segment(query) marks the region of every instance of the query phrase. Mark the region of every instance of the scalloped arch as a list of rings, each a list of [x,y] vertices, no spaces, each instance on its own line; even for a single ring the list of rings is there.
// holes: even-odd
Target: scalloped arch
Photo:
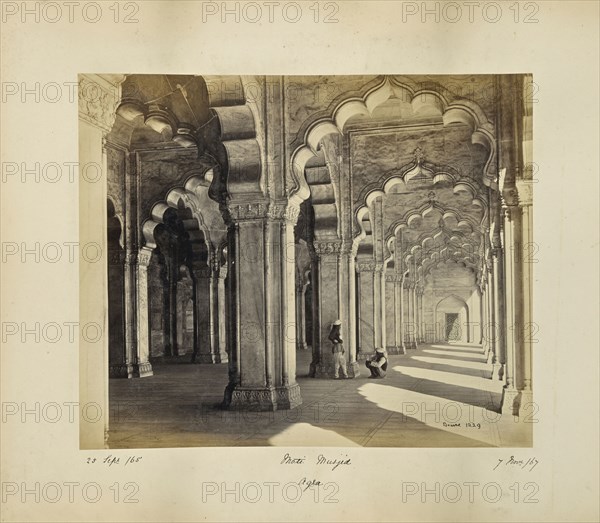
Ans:
[[[303,202],[311,192],[304,176],[304,169],[309,159],[316,155],[323,137],[329,134],[341,134],[349,119],[358,115],[371,117],[374,109],[393,96],[409,102],[416,112],[425,106],[438,111],[442,117],[443,124],[462,123],[470,127],[472,134],[472,143],[483,145],[490,152],[485,166],[483,183],[488,186],[494,186],[496,182],[496,174],[490,171],[495,159],[495,139],[493,126],[479,106],[472,101],[460,99],[450,103],[440,92],[424,89],[416,91],[392,77],[386,76],[380,83],[368,91],[361,97],[352,97],[342,101],[333,109],[331,117],[318,119],[306,129],[301,145],[291,155],[291,170],[294,178],[295,186],[290,192],[290,198]]]
[[[214,241],[218,244],[220,240],[213,234],[212,228],[215,224],[206,220],[203,211],[212,204],[217,210],[217,215],[222,223],[222,218],[218,210],[218,204],[209,198],[206,176],[210,170],[203,175],[192,175],[186,181],[184,186],[178,186],[169,190],[164,200],[156,203],[151,207],[150,218],[143,223],[142,228],[145,245],[150,248],[156,248],[156,242],[155,233],[158,226],[165,223],[165,214],[172,209],[179,209],[181,204],[190,210],[197,223],[198,230],[202,231],[204,240],[209,248]]]

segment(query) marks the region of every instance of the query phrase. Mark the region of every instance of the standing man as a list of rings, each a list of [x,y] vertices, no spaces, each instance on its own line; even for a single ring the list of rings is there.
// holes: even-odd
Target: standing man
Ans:
[[[329,339],[333,345],[332,350],[334,362],[334,378],[339,379],[339,370],[341,367],[343,378],[348,378],[346,367],[345,351],[341,337],[341,320],[337,319],[333,324],[329,335]]]
[[[376,351],[375,360],[366,360],[366,367],[370,370],[371,374],[370,378],[383,378],[386,376],[387,366],[387,356],[384,348],[377,348]]]

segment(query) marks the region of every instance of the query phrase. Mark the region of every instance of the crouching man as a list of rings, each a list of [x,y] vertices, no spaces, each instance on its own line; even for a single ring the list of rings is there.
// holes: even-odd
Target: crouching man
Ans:
[[[384,348],[377,348],[375,358],[372,360],[366,360],[366,366],[370,371],[371,375],[368,378],[378,378],[380,379],[386,377],[387,366],[388,364],[387,355]]]

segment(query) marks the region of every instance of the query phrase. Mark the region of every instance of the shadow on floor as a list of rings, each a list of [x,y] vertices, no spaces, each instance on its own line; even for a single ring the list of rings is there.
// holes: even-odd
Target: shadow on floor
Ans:
[[[501,437],[503,424],[496,414],[500,404],[501,382],[497,383],[498,389],[488,378],[489,370],[481,349],[464,359],[457,357],[456,346],[449,346],[447,355],[443,348],[424,345],[404,355],[390,356],[390,368],[384,380],[366,379],[367,370],[361,361],[362,377],[346,380],[311,379],[306,376],[311,356],[310,351],[299,351],[297,355],[298,381],[302,390],[303,404],[293,410],[270,412],[225,411],[220,409],[228,374],[228,364],[204,365],[177,365],[161,362],[154,364],[154,377],[134,380],[110,380],[110,448],[231,446],[365,446],[388,447],[470,447],[507,445]],[[509,435],[514,446],[529,439],[511,426]],[[442,353],[431,354],[428,349]]]

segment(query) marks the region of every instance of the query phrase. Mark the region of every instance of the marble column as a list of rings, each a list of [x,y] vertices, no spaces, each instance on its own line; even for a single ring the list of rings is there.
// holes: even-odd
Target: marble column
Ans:
[[[131,377],[128,367],[125,341],[124,302],[124,278],[125,272],[124,257],[124,253],[120,250],[116,249],[108,252],[108,281],[111,282],[108,288],[108,311],[109,315],[108,322],[109,348],[109,377],[116,378],[120,377],[125,378]]]
[[[484,285],[483,281],[477,286],[477,291],[479,296],[480,316],[480,323],[479,344],[485,347],[486,341],[486,335],[485,331],[486,327],[485,313],[484,302],[485,302]]]
[[[144,377],[153,375],[152,367],[149,361],[150,348],[149,337],[150,330],[149,325],[149,310],[148,287],[148,268],[152,254],[152,250],[144,246],[140,251],[137,257],[137,278],[136,309],[137,347],[134,364],[134,377]]]
[[[380,316],[380,346],[385,349],[387,345],[387,330],[386,297],[386,272],[385,265],[383,265],[381,270],[379,282],[380,288],[379,292],[380,302],[379,310]]]
[[[383,341],[382,332],[383,319],[382,300],[382,282],[383,268],[382,264],[376,264],[375,269],[372,273],[373,281],[373,307],[374,313],[373,317],[374,337],[374,342],[375,348],[382,347],[382,339]]]
[[[410,282],[408,290],[408,298],[409,318],[409,322],[407,327],[409,339],[409,348],[415,350],[418,348],[416,335],[417,315],[416,317],[415,282]]]
[[[506,334],[506,361],[505,384],[503,388],[502,403],[502,412],[510,415],[518,413],[518,407],[517,400],[519,395],[516,382],[517,348],[518,339],[516,325],[519,321],[516,291],[519,284],[516,272],[516,256],[515,247],[518,242],[518,231],[520,227],[520,209],[515,205],[504,207],[504,223],[505,287],[506,322],[507,329]]]
[[[296,383],[295,282],[295,257],[293,228],[297,220],[299,209],[282,202],[244,203],[237,201],[227,203],[224,215],[228,228],[228,275],[231,295],[232,347],[229,364],[229,383],[225,391],[224,406],[231,409],[258,410],[290,409],[301,404],[300,386]]]
[[[534,258],[532,198],[532,180],[520,180],[517,181],[519,204],[522,216],[521,223],[521,255],[519,259],[520,263],[522,298],[522,333],[521,337],[522,343],[522,355],[521,359],[522,375],[521,385],[522,389],[520,405],[533,403],[532,381],[533,363],[533,335],[532,328],[534,328],[532,306],[533,276],[533,265],[536,261]]]
[[[305,295],[308,282],[305,282],[298,278],[296,282],[296,348],[299,350],[305,350],[308,348],[306,341],[305,302]]]
[[[167,291],[168,295],[167,314],[168,314],[166,324],[167,329],[166,336],[165,357],[172,357],[178,355],[177,318],[177,283],[179,272],[178,262],[174,253],[175,249],[173,245],[174,242],[170,241],[171,251],[166,259],[167,271]]]
[[[424,311],[424,289],[422,286],[419,290],[419,299],[420,321],[420,339],[421,343],[426,343],[426,327]]]
[[[345,338],[343,338],[346,351],[347,370],[348,376],[356,378],[360,375],[359,367],[357,359],[357,342],[355,334],[357,330],[356,291],[356,257],[358,244],[350,241],[343,241],[341,251],[338,257],[338,298],[340,301],[340,309],[342,313],[342,318],[346,318],[346,330],[342,329]]]
[[[386,343],[387,353],[394,354],[398,353],[398,347],[396,339],[396,287],[395,283],[397,278],[396,274],[393,270],[386,273],[386,303],[385,307],[386,325]]]
[[[413,348],[411,342],[410,327],[410,282],[403,276],[402,289],[402,295],[403,331],[405,348],[409,350]]]
[[[421,300],[420,287],[418,283],[415,287],[415,340],[417,344],[422,343],[421,325],[422,323],[421,304]]]
[[[123,315],[124,337],[121,354],[117,357],[115,350],[111,351],[111,360],[109,368],[109,377],[114,378],[135,378],[153,376],[152,366],[149,361],[149,328],[148,315],[149,309],[147,269],[152,253],[151,249],[143,248],[140,253],[126,252],[123,263]]]
[[[223,350],[220,340],[221,329],[220,325],[222,316],[220,312],[219,293],[219,278],[212,268],[205,265],[194,265],[191,270],[195,289],[194,295],[195,319],[196,323],[194,331],[196,351],[191,359],[193,363],[227,363],[227,353]]]
[[[493,368],[492,379],[501,380],[504,375],[504,368],[506,360],[506,348],[505,339],[506,335],[504,301],[503,260],[503,252],[498,234],[494,241],[494,248],[492,252],[492,264],[494,288],[494,314],[496,322],[496,341],[497,365]]]
[[[227,363],[228,359],[227,324],[226,309],[227,311],[227,300],[226,295],[225,282],[227,275],[227,265],[217,267],[214,277],[216,286],[217,308],[217,324],[216,328],[218,337],[218,360],[222,363]]]
[[[347,368],[349,377],[357,377],[359,373],[356,357],[356,343],[354,339],[355,327],[351,319],[351,309],[354,305],[354,274],[355,270],[353,256],[348,247],[338,240],[330,241],[315,241],[312,250],[314,270],[317,279],[312,279],[313,289],[313,317],[314,335],[320,340],[317,345],[313,337],[313,343],[318,349],[313,348],[313,360],[310,366],[309,375],[313,377],[330,378],[334,377],[332,345],[328,338],[333,322],[340,318],[342,323],[341,330],[341,335],[346,352]]]
[[[490,319],[490,325],[488,330],[490,338],[490,354],[488,357],[488,362],[492,364],[492,368],[491,379],[497,379],[498,377],[501,365],[499,360],[498,347],[498,319],[496,315],[496,304],[498,297],[496,293],[497,285],[495,279],[496,277],[494,267],[494,263],[492,259],[487,259],[487,265],[489,277],[489,311],[488,315]]]
[[[399,354],[406,354],[406,347],[404,335],[404,313],[405,315],[404,299],[403,276],[399,275],[398,276],[395,283],[395,294],[396,316],[396,346],[397,344]]]
[[[374,289],[373,285],[374,281],[373,273],[375,268],[374,262],[357,262],[356,267],[359,277],[360,292],[359,313],[359,359],[363,359],[374,353],[375,349],[374,308]]]

